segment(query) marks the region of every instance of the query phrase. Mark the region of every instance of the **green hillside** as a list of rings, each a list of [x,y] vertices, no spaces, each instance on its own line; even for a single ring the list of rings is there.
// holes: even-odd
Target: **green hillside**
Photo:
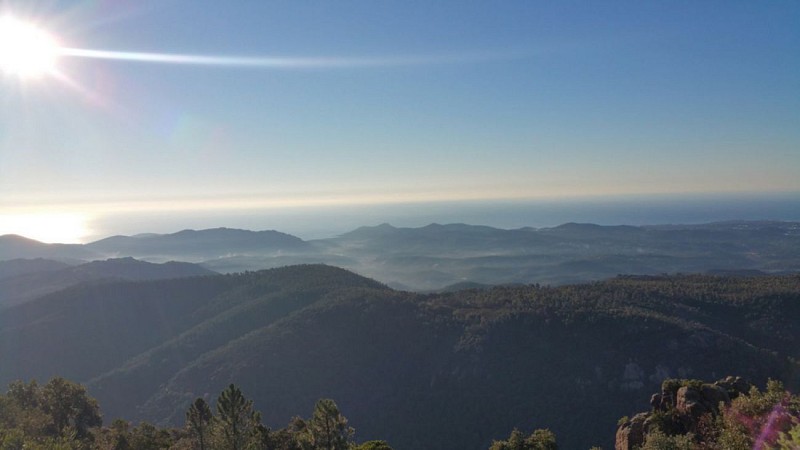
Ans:
[[[762,385],[771,376],[797,389],[800,328],[800,276],[722,277],[710,276],[624,277],[588,284],[556,287],[516,286],[425,295],[394,291],[378,283],[335,267],[311,265],[232,275],[161,281],[98,284],[76,287],[7,310],[0,318],[0,382],[60,375],[85,383],[103,406],[106,416],[176,425],[183,423],[185,411],[194,398],[215,394],[234,382],[247,392],[269,427],[284,426],[288,417],[306,414],[319,398],[333,398],[358,427],[360,439],[386,439],[396,448],[484,449],[513,429],[549,428],[557,434],[562,448],[612,447],[616,419],[641,408],[641,400],[669,377],[715,379],[734,372]]]

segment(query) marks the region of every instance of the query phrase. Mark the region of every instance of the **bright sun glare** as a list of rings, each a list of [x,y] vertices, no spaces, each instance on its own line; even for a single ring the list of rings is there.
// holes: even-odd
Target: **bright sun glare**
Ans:
[[[0,214],[0,235],[11,234],[16,234],[43,242],[50,243],[78,243],[89,234],[86,217],[79,214],[67,213],[25,213],[21,214]]]
[[[59,48],[54,38],[44,31],[32,24],[21,21],[12,17],[0,17],[0,69],[6,73],[15,75],[21,78],[34,78],[52,72],[55,68]]]

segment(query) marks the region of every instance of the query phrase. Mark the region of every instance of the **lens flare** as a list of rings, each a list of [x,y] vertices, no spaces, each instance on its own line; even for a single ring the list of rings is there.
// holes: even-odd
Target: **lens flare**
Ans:
[[[157,53],[101,50],[63,47],[58,50],[62,56],[148,63],[160,63],[186,65],[279,69],[344,69],[375,68],[478,63],[496,60],[518,58],[521,54],[510,52],[480,52],[457,54],[375,57],[291,57],[269,56],[222,56],[191,54]]]

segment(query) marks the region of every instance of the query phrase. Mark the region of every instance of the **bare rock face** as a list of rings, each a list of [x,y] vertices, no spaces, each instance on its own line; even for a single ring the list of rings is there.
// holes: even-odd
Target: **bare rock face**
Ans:
[[[691,416],[692,419],[697,419],[702,415],[706,413],[711,413],[715,415],[719,413],[720,404],[728,404],[732,399],[748,392],[751,385],[743,380],[739,377],[728,377],[728,379],[718,381],[712,384],[705,383],[699,386],[695,385],[690,385],[684,386],[678,389],[675,395],[675,400],[674,404],[668,406],[673,406],[678,413],[685,416]]]
[[[681,416],[689,416],[695,419],[706,413],[711,411],[705,401],[700,390],[687,386],[683,386],[677,392],[677,399],[675,408]]]
[[[719,412],[719,407],[720,403],[727,404],[731,402],[731,398],[727,391],[727,390],[716,384],[703,384],[700,393],[705,402],[716,411]]]
[[[732,400],[743,394],[747,394],[753,386],[752,384],[746,381],[741,377],[729,376],[714,383],[714,385],[724,389],[729,396],[729,399]]]
[[[644,443],[645,429],[644,424],[651,413],[640,413],[619,426],[616,434],[615,445],[615,450],[633,450],[640,447]]]

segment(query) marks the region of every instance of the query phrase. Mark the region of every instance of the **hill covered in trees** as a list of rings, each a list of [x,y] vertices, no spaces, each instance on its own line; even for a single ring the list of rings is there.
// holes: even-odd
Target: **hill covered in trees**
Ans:
[[[156,280],[208,275],[217,273],[195,264],[171,261],[159,264],[142,261],[127,257],[93,261],[81,264],[69,264],[41,258],[31,259],[14,259],[0,262],[0,309],[83,283],[123,280]]]
[[[550,428],[564,448],[585,448],[599,444],[611,449],[616,419],[640,408],[642,396],[659,389],[663,380],[670,377],[715,379],[733,372],[763,386],[769,376],[797,389],[800,353],[800,276],[733,277],[700,275],[684,276],[624,277],[589,284],[554,287],[531,285],[430,294],[395,291],[377,282],[331,266],[308,265],[237,274],[180,279],[79,285],[4,310],[0,318],[0,382],[35,378],[42,380],[58,375],[84,383],[108,416],[180,426],[191,403],[236,383],[251,397],[266,426],[282,427],[290,417],[307,413],[320,398],[333,398],[358,428],[360,439],[386,439],[396,448],[484,449],[512,429]]]
[[[453,285],[543,284],[565,284],[605,279],[620,274],[654,275],[682,273],[716,273],[733,275],[780,274],[800,271],[800,222],[749,221],[688,225],[642,226],[606,226],[570,223],[550,228],[523,228],[510,230],[463,224],[432,224],[417,228],[400,228],[387,224],[360,228],[336,237],[306,241],[274,230],[258,232],[232,229],[186,230],[169,234],[144,234],[132,236],[116,236],[83,245],[44,244],[14,236],[0,236],[0,259],[41,257],[69,262],[128,257],[154,262],[175,260],[196,263],[216,272],[232,273],[301,264],[323,263],[345,268],[399,289],[422,291],[444,290]]]

